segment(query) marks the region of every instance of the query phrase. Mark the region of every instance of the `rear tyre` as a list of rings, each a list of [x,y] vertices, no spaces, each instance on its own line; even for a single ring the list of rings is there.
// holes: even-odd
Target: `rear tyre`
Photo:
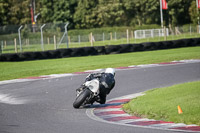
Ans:
[[[86,89],[76,98],[76,99],[73,104],[74,109],[75,108],[79,108],[85,101],[90,95],[90,90]]]

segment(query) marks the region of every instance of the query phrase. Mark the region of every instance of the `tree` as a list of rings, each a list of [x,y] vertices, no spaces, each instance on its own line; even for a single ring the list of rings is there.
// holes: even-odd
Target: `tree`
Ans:
[[[98,26],[96,20],[97,16],[94,12],[96,5],[97,7],[98,1],[98,0],[91,1],[89,0],[79,0],[78,4],[76,8],[76,11],[73,18],[74,18],[75,26],[77,28],[92,28],[96,26]]]
[[[159,23],[160,17],[159,5],[159,1],[157,0],[128,0],[124,0],[124,4],[125,10],[129,23],[134,26],[135,25],[152,24],[152,23],[156,24]]]
[[[70,22],[69,28],[93,28],[105,26],[132,26],[150,24],[160,24],[160,4],[159,0],[35,0],[36,7],[35,10],[36,10],[35,14],[40,13],[40,15],[36,22],[41,23],[63,23]],[[30,0],[0,0],[0,25],[5,25],[9,24],[16,25],[27,24],[31,24],[30,4]],[[166,25],[169,23],[174,26],[186,24],[192,22],[196,24],[197,13],[195,5],[195,0],[167,0],[168,4],[168,10],[163,10],[163,14]]]
[[[124,25],[125,16],[125,12],[124,12],[122,0],[108,0],[110,1],[104,0],[94,0],[96,1],[83,0],[79,1],[79,2],[74,15],[74,19],[76,23],[76,28],[91,28],[105,26],[119,26]]]
[[[8,15],[10,19],[8,20],[9,24],[19,25],[22,24],[29,24],[31,22],[30,11],[30,4],[28,0],[20,1],[22,0],[8,0],[9,6],[9,11]]]
[[[0,3],[0,25],[12,24],[17,25],[22,24],[26,24],[30,23],[31,18],[30,17],[29,1],[27,0],[22,1],[20,0],[1,0]]]
[[[197,25],[199,20],[198,19],[200,16],[199,10],[197,8],[196,3],[197,2],[193,1],[190,6],[189,11],[190,18],[193,24],[196,25]]]
[[[173,26],[181,25],[185,24],[190,23],[190,17],[188,12],[190,5],[191,1],[187,0],[169,0],[168,4],[169,10],[168,8],[169,12],[169,21],[172,25]]]
[[[8,12],[9,12],[8,8],[9,4],[5,1],[7,0],[0,0],[0,26],[3,25],[9,24],[8,23]]]
[[[52,17],[54,13],[53,5],[53,3],[54,5],[53,0],[41,0],[40,3],[41,3],[41,7],[39,12],[41,13],[41,22],[44,23],[53,22],[53,17]]]
[[[41,3],[41,7],[39,12],[41,13],[41,22],[44,23],[50,23],[55,22],[53,23],[60,22],[64,23],[69,22],[72,27],[74,23],[73,20],[73,15],[75,11],[75,7],[77,6],[77,0],[58,0],[60,1],[54,0],[50,0],[52,1],[46,0],[41,0],[40,3]]]
[[[109,0],[111,1],[103,0],[99,0],[99,3],[96,8],[95,13],[98,17],[97,16],[97,21],[98,21],[100,26],[118,26],[125,25],[124,23],[126,19],[125,14],[123,7],[123,5],[122,0]]]

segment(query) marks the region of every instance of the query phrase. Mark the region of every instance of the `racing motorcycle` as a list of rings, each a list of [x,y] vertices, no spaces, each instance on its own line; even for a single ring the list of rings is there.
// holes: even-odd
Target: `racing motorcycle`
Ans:
[[[80,108],[78,107],[83,106],[87,104],[91,104],[91,106],[94,102],[99,100],[100,98],[99,99],[99,94],[100,84],[98,79],[93,79],[93,80],[85,82],[83,85],[83,87],[79,88],[81,89],[76,90],[76,98],[73,104],[74,109],[75,108]]]

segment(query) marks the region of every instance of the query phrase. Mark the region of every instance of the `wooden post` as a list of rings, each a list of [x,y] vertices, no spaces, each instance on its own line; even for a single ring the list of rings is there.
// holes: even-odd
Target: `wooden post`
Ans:
[[[56,42],[56,36],[54,34],[54,49],[57,49]]]
[[[49,46],[50,41],[48,36],[47,41]]]
[[[134,36],[133,31],[131,31],[131,37],[133,40]]]
[[[197,26],[197,34],[199,34],[200,32],[200,28],[198,24]]]
[[[173,36],[174,34],[174,32],[172,28],[171,24],[169,24],[169,29],[172,34]]]
[[[129,43],[129,30],[127,28],[127,43]]]
[[[90,40],[91,46],[94,46],[93,41],[93,35],[91,31],[90,36]]]
[[[110,32],[110,40],[112,40],[112,32]]]
[[[181,34],[181,33],[178,29],[178,27],[175,27],[175,31],[176,35]]]
[[[78,35],[78,40],[80,46],[81,39],[80,35]]]
[[[17,52],[17,47],[16,38],[14,38],[15,51],[16,54]]]
[[[71,41],[70,36],[68,36],[68,42],[70,45]]]
[[[175,34],[178,35],[177,28],[176,26],[175,29]]]

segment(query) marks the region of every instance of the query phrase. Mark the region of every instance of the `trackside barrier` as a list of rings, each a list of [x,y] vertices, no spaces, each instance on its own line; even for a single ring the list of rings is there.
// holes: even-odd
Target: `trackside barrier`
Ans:
[[[46,59],[65,58],[70,57],[89,56],[96,55],[115,54],[124,53],[142,51],[147,51],[154,50],[167,49],[184,47],[199,46],[200,46],[200,38],[192,38],[190,39],[183,39],[171,41],[153,42],[148,42],[137,44],[129,44],[113,45],[101,46],[91,47],[71,48],[67,48],[54,50],[39,52],[29,52],[19,53],[5,54],[1,54],[0,57],[0,61],[20,61],[35,60]]]

